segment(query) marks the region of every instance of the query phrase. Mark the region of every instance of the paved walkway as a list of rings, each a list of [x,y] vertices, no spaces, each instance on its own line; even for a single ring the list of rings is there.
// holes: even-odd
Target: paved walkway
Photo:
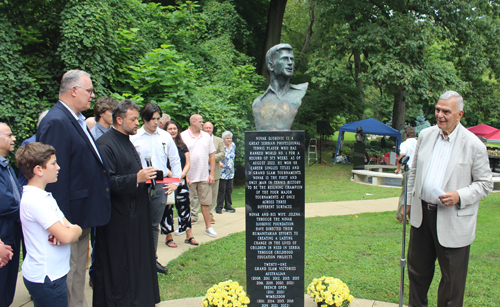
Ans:
[[[398,198],[389,198],[387,199],[355,201],[313,203],[306,204],[305,211],[306,218],[320,216],[349,215],[370,212],[377,212],[392,211],[396,209]],[[214,214],[216,222],[213,226],[218,234],[218,239],[233,233],[245,230],[245,219],[244,208],[237,208],[235,213]],[[173,237],[178,246],[177,248],[169,248],[164,244],[165,236],[160,236],[158,248],[158,258],[161,263],[166,264],[170,261],[176,258],[189,249],[195,247],[184,243],[185,235],[177,237]],[[18,278],[16,295],[12,307],[33,307],[33,303],[22,281],[22,273],[20,272]],[[156,305],[159,307],[198,307],[202,306],[202,297],[187,298],[176,300],[164,301]],[[391,307],[398,306],[398,304],[394,304],[362,299],[355,299],[350,307]],[[193,225],[193,234],[198,242],[203,243],[215,240],[204,234],[204,229],[203,220],[198,224]],[[92,298],[92,290],[88,285],[87,280],[85,292],[89,306]],[[305,307],[316,307],[308,295],[305,295]]]

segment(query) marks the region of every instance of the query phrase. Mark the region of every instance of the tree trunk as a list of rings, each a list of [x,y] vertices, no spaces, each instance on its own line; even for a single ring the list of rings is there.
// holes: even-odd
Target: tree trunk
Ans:
[[[359,51],[355,50],[353,53],[355,66],[355,79],[356,87],[359,93],[359,97],[362,104],[363,113],[362,114],[362,119],[365,119],[365,101],[364,94],[363,81],[360,76],[361,70],[361,54]]]
[[[308,0],[309,5],[310,23],[308,29],[306,33],[305,42],[301,51],[300,57],[301,59],[303,58],[305,54],[311,39],[313,31],[313,26],[315,19],[314,11],[315,7],[315,4],[313,0]]]
[[[398,87],[394,94],[394,98],[393,115],[392,124],[393,128],[399,131],[404,130],[405,120],[405,103],[404,99],[406,94],[402,87]]]
[[[267,51],[273,46],[280,43],[282,26],[287,0],[271,0],[269,8],[268,18],[267,23],[265,43],[263,47],[260,67],[259,74],[265,77],[269,81],[270,77],[267,68],[267,64],[265,58]]]

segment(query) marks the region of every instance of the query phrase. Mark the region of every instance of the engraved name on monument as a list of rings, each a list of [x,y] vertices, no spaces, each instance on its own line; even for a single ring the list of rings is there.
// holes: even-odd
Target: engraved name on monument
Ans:
[[[247,290],[251,301],[249,307],[281,307],[304,306],[304,184],[304,131],[260,131],[258,132],[246,132],[245,137],[246,175],[246,240]]]

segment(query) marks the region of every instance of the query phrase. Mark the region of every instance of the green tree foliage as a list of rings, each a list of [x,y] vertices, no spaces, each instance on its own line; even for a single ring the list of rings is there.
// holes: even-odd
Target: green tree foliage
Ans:
[[[203,6],[189,1],[176,6],[147,3],[137,0],[100,0],[78,1],[21,0],[15,4],[5,1],[0,4],[0,46],[2,53],[0,85],[2,120],[10,124],[20,142],[36,131],[36,117],[40,111],[51,106],[57,101],[58,87],[62,74],[69,69],[83,69],[91,74],[97,98],[109,94],[119,99],[129,98],[141,105],[147,102],[155,102],[186,129],[190,114],[198,113],[214,123],[219,135],[225,130],[231,130],[234,134],[238,147],[237,165],[242,165],[244,131],[254,129],[251,104],[263,82],[263,78],[256,74],[253,59],[242,52],[252,45],[248,24],[230,1],[203,1]]]
[[[495,0],[491,1],[477,0],[473,1],[459,1],[442,5],[437,18],[440,24],[446,31],[442,31],[442,39],[448,41],[446,50],[449,54],[449,59],[455,66],[461,79],[469,83],[470,91],[465,98],[466,102],[465,122],[469,125],[484,123],[499,127],[500,123],[499,119],[500,97],[498,90],[498,79],[500,71],[500,38],[499,34],[500,24],[499,16],[500,12],[499,2]]]
[[[356,115],[363,112],[355,86],[352,82],[350,73],[343,64],[332,57],[333,61],[324,61],[331,49],[321,48],[321,40],[314,35],[310,46],[305,53],[301,52],[305,43],[308,29],[311,24],[310,6],[315,4],[315,1],[307,0],[293,0],[287,2],[283,28],[282,42],[287,43],[294,47],[294,54],[296,62],[294,76],[290,82],[295,83],[309,82],[308,92],[302,101],[302,103],[291,129],[306,130],[306,138],[320,137],[317,133],[317,120],[326,121],[332,129],[330,132],[339,128],[345,120],[349,121],[359,119]],[[317,24],[313,23],[313,34],[318,31]],[[333,118],[343,118],[340,122]]]
[[[0,108],[0,121],[9,125],[15,136],[19,139],[24,139],[30,136],[32,132],[35,128],[38,115],[42,110],[48,106],[47,99],[44,98],[40,99],[42,90],[30,73],[28,64],[29,62],[19,54],[22,47],[15,25],[11,23],[5,14],[0,13],[0,95],[1,99]]]
[[[299,48],[304,43],[307,29],[314,15],[313,36],[306,54],[299,55],[303,61],[298,68],[307,67],[306,75],[318,86],[317,90],[333,92],[352,92],[354,96],[339,105],[324,105],[324,109],[332,106],[340,116],[355,116],[359,119],[372,115],[384,121],[394,117],[393,126],[401,131],[406,122],[413,122],[421,108],[432,121],[434,104],[444,90],[452,89],[461,92],[467,103],[464,124],[474,124],[480,121],[492,124],[498,121],[496,114],[500,101],[496,84],[500,50],[498,42],[499,14],[497,1],[472,1],[412,0],[408,1],[390,0],[289,0],[284,25],[284,40]],[[356,107],[346,108],[347,103],[355,103]],[[315,15],[308,13],[308,9],[314,8]]]
[[[196,80],[199,70],[194,69],[192,64],[183,60],[181,55],[170,45],[161,45],[161,48],[156,48],[149,52],[139,59],[138,64],[125,67],[122,71],[122,76],[119,81],[128,85],[128,90],[121,94],[115,93],[114,96],[118,99],[131,99],[141,105],[150,102],[154,103],[160,106],[163,110],[180,109],[178,106],[187,98],[187,92],[194,90],[196,84]]]
[[[121,73],[119,69],[128,64],[136,63],[140,57],[154,48],[158,47],[165,41],[166,37],[163,12],[165,9],[154,3],[146,4],[136,0],[119,1],[115,0],[98,0],[82,1],[72,0],[67,2],[61,14],[62,23],[61,28],[61,42],[58,47],[58,54],[64,65],[64,70],[75,69],[81,69],[91,73],[97,95],[109,95]],[[134,42],[126,36],[132,31]]]
[[[360,94],[360,101],[367,86],[375,86],[383,96],[392,97],[392,106],[393,126],[400,130],[404,127],[406,105],[413,109],[422,104],[432,104],[439,93],[449,86],[461,92],[465,90],[465,84],[457,76],[451,63],[435,62],[431,57],[430,49],[437,40],[439,32],[434,19],[428,15],[428,11],[422,11],[414,5],[420,1],[362,1],[326,0],[320,2],[322,6],[322,24],[319,28],[319,34],[323,39],[322,47],[328,50],[328,57],[322,60],[339,63],[349,69]],[[360,61],[360,65],[356,65],[356,60]],[[385,113],[385,118],[391,115]]]
[[[11,25],[15,37],[13,41],[19,48],[15,49],[16,56],[19,56],[26,72],[41,90],[30,94],[33,96],[36,95],[40,101],[49,97],[49,99],[57,99],[58,87],[63,70],[62,64],[56,53],[58,45],[60,41],[60,29],[61,21],[60,14],[64,7],[65,1],[61,0],[20,0],[16,1],[2,1],[0,4],[0,11],[2,15],[2,20]]]
[[[204,120],[213,122],[219,136],[225,130],[232,131],[238,147],[243,149],[244,131],[254,129],[251,103],[258,94],[256,89],[263,83],[263,78],[255,74],[255,68],[251,63],[251,58],[237,51],[233,43],[239,28],[234,26],[243,24],[231,6],[214,1],[206,4],[202,11],[196,11],[197,6],[191,3],[180,6],[167,14],[167,27],[170,31],[165,40],[173,45],[164,45],[149,52],[139,59],[138,64],[129,65],[120,70],[124,73],[120,79],[120,91],[114,95],[118,98],[128,97],[141,105],[146,102],[154,102],[158,104],[185,128],[189,125],[189,115],[197,113],[203,116]],[[238,166],[244,162],[244,150],[239,150],[237,157]],[[136,41],[132,32],[122,33],[130,43]]]

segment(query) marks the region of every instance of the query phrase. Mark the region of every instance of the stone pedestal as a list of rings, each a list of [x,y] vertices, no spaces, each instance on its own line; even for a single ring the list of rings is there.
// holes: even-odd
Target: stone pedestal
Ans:
[[[363,143],[355,143],[354,145],[354,149],[352,162],[354,171],[355,170],[362,170],[364,169],[365,161],[365,144]]]
[[[305,188],[304,176],[305,158],[305,131],[260,131],[245,133],[245,153],[246,161],[245,165],[246,193],[246,257],[247,291],[251,301],[249,307],[281,307],[304,306],[304,224]]]

